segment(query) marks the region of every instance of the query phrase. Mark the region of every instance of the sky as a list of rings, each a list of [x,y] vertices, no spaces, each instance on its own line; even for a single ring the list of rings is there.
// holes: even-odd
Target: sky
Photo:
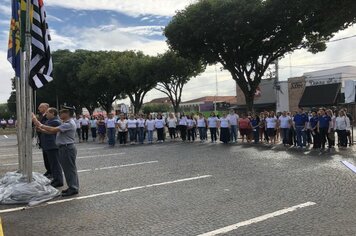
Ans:
[[[74,50],[78,49],[97,50],[140,50],[149,55],[155,55],[165,52],[168,48],[163,35],[163,29],[169,22],[176,11],[183,9],[196,0],[60,0],[44,0],[52,42],[50,42],[51,50],[66,49]],[[349,39],[328,43],[328,49],[324,52],[314,55],[303,50],[297,51],[280,60],[279,80],[285,80],[293,76],[300,76],[307,72],[349,65],[356,66],[356,37]],[[185,88],[182,97],[184,101],[204,96],[225,95],[236,95],[235,83],[227,71],[221,70],[221,66],[209,66],[205,72],[196,78],[192,78]],[[0,0],[0,103],[5,103],[10,95],[11,89],[11,78],[15,75],[7,59],[7,50],[11,8],[10,0]],[[335,35],[334,40],[350,36],[356,35],[356,25]],[[145,98],[145,102],[160,97],[166,96],[162,93],[153,89]]]

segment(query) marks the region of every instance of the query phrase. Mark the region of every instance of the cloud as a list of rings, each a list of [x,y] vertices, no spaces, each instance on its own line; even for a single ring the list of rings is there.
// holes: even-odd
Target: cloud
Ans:
[[[147,15],[168,16],[173,16],[177,10],[184,9],[188,5],[193,2],[195,2],[195,0],[135,0],[119,0],[121,1],[103,0],[100,1],[96,0],[73,0],[69,1],[47,0],[46,5],[50,6],[54,6],[71,9],[72,10],[105,10],[114,11],[135,17]]]
[[[11,89],[11,78],[14,77],[14,72],[12,68],[10,63],[7,60],[7,52],[1,50],[0,53],[0,85],[1,83],[0,90],[0,103],[6,103],[6,102],[10,95]]]
[[[60,22],[65,22],[63,20],[59,18],[49,14],[47,14],[47,18],[46,18],[49,22],[53,21]]]
[[[11,10],[11,6],[7,4],[9,6],[3,5],[3,2],[1,6],[0,4],[0,13],[1,13],[6,16],[10,16],[12,14]]]
[[[162,53],[168,49],[168,47],[164,40],[151,40],[144,36],[157,35],[157,31],[160,26],[155,26],[151,27],[147,26],[129,27],[118,27],[114,25],[107,25],[94,28],[71,28],[63,29],[66,33],[67,36],[61,36],[55,31],[51,31],[52,39],[53,40],[51,45],[56,45],[52,48],[58,49],[63,48],[61,49],[67,48],[72,50],[80,48],[90,50],[139,50],[150,55],[155,55],[158,53]]]

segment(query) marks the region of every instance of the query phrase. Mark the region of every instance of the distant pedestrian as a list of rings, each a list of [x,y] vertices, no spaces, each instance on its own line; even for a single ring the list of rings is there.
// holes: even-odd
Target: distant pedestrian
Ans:
[[[116,119],[114,118],[112,113],[109,113],[107,118],[105,122],[106,124],[108,140],[109,147],[110,146],[112,147],[115,146],[115,142],[116,126]]]
[[[89,121],[91,133],[93,141],[94,142],[96,141],[97,135],[97,119],[93,116],[91,116],[90,123]]]
[[[252,117],[250,121],[251,125],[252,131],[254,142],[256,144],[260,143],[259,142],[259,135],[260,119],[257,114],[253,113],[255,114],[252,114]]]
[[[316,111],[312,111],[312,116],[309,121],[310,125],[310,129],[313,139],[313,149],[320,149],[321,147],[321,142],[319,128],[318,124],[319,120],[319,116],[317,112]]]
[[[170,137],[171,141],[172,141],[176,138],[176,134],[177,120],[173,113],[171,113],[170,112],[169,117],[167,120],[167,124]]]
[[[1,125],[1,127],[4,131],[7,126],[7,121],[4,119],[2,119],[0,123]]]
[[[221,118],[220,119],[219,123],[220,131],[220,141],[224,143],[224,144],[228,144],[230,141],[230,119],[228,118],[226,113],[224,112]]]
[[[230,125],[230,136],[231,142],[237,142],[238,134],[238,123],[239,117],[235,112],[235,110],[231,109],[229,115],[227,117],[229,121]]]
[[[137,121],[137,129],[138,137],[138,141],[140,144],[144,144],[145,136],[145,120],[143,114],[140,114]]]
[[[217,141],[217,129],[219,124],[219,120],[215,113],[216,112],[211,112],[210,117],[208,119],[208,125],[210,132],[211,137],[211,141],[212,143],[216,143]]]
[[[187,138],[187,117],[183,112],[180,116],[179,123],[179,128],[181,137],[183,142],[185,142]]]
[[[128,131],[128,122],[125,118],[125,114],[121,113],[120,116],[119,120],[117,120],[116,124],[118,131],[118,139],[120,144],[122,145],[126,145],[127,141]]]
[[[348,142],[347,141],[347,130],[349,129],[350,125],[350,121],[348,117],[346,115],[344,111],[345,110],[340,110],[339,113],[338,117],[336,119],[336,131],[337,131],[341,147],[347,147]]]
[[[199,116],[197,120],[197,126],[199,133],[200,141],[203,142],[207,140],[206,131],[207,126],[207,122],[205,118],[202,113],[199,113]]]
[[[147,132],[147,140],[149,144],[152,144],[153,142],[153,134],[155,127],[155,122],[152,118],[152,115],[148,115],[148,118],[145,123],[145,127]]]
[[[306,133],[308,118],[308,117],[304,112],[303,108],[299,108],[298,112],[294,117],[294,128],[296,132],[297,138],[297,144],[299,148],[303,148],[306,147],[307,138]]]
[[[242,140],[243,143],[245,138],[246,137],[247,142],[250,142],[250,133],[252,129],[250,121],[249,117],[248,119],[244,113],[240,119],[239,118],[239,123],[238,125],[240,129],[240,133]]]
[[[286,111],[285,110],[279,118],[278,121],[278,125],[281,132],[282,142],[284,146],[287,146],[289,143],[289,138],[290,128],[292,125],[292,121],[290,116],[288,116]]]
[[[100,115],[97,121],[97,129],[99,138],[99,142],[102,143],[104,143],[106,135],[106,131],[105,120],[103,116],[104,115]]]
[[[137,121],[132,113],[131,115],[130,113],[129,118],[127,121],[128,133],[129,131],[130,144],[132,145],[136,143],[137,129]]]
[[[161,114],[158,114],[156,119],[155,120],[155,128],[157,131],[157,142],[162,143],[164,142],[164,135],[163,137],[164,133],[165,121],[163,118]]]
[[[88,134],[90,122],[88,118],[86,116],[82,116],[84,117],[80,118],[80,123],[81,127],[82,137],[83,142],[87,142],[88,140]]]
[[[80,115],[77,115],[75,120],[76,126],[76,131],[79,141],[80,144],[82,142],[81,127],[80,121],[81,117]]]

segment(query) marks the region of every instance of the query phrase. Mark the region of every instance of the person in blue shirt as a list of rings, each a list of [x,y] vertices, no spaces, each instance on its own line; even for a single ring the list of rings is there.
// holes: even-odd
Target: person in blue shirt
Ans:
[[[321,150],[324,150],[325,148],[326,142],[328,138],[329,129],[331,120],[331,117],[326,114],[326,110],[324,109],[320,109],[320,115],[319,119],[318,124],[320,135],[321,146]]]
[[[293,119],[294,123],[294,128],[296,132],[297,136],[297,144],[299,148],[303,148],[306,147],[306,140],[307,138],[306,133],[308,118],[307,114],[304,113],[303,108],[299,108],[298,112],[294,117]]]
[[[312,116],[309,121],[310,125],[310,131],[313,137],[313,149],[320,149],[321,145],[320,141],[320,137],[318,125],[319,119],[319,114],[315,111],[313,111],[312,114]]]

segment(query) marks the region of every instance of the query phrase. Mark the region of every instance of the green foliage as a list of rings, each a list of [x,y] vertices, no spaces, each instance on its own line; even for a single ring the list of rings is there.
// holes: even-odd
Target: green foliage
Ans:
[[[129,98],[134,107],[134,112],[137,113],[139,112],[142,106],[145,95],[156,86],[158,80],[156,68],[157,60],[156,58],[145,55],[141,52],[128,51],[123,53],[123,56],[119,59],[120,65],[120,72],[124,77],[124,92]]]
[[[17,113],[16,106],[16,92],[14,91],[12,91],[10,96],[8,100],[7,101],[7,108],[8,112],[9,112],[13,115]]]
[[[15,111],[15,113],[11,112],[8,108],[8,105],[6,104],[0,104],[0,119],[1,119],[5,118],[3,119],[7,120],[11,117],[14,117],[16,113]]]
[[[162,92],[168,96],[172,104],[174,112],[177,113],[179,109],[179,105],[181,102],[181,97],[183,90],[184,85],[187,84],[192,77],[195,77],[204,71],[205,67],[200,60],[193,60],[189,58],[184,58],[178,55],[174,51],[169,51],[164,54],[158,56],[157,71],[159,79],[156,89]]]
[[[154,112],[168,112],[172,110],[172,107],[170,105],[166,104],[147,104],[143,106],[142,110],[144,114],[148,114]]]
[[[252,110],[255,91],[263,76],[271,63],[289,53],[301,48],[304,48],[315,54],[326,49],[326,43],[335,33],[348,27],[356,22],[356,5],[353,0],[338,1],[334,0],[313,0],[219,0],[202,0],[195,4],[191,5],[174,16],[170,24],[166,27],[164,32],[171,48],[183,56],[201,60],[207,64],[221,63],[230,73],[244,93],[248,107]]]

